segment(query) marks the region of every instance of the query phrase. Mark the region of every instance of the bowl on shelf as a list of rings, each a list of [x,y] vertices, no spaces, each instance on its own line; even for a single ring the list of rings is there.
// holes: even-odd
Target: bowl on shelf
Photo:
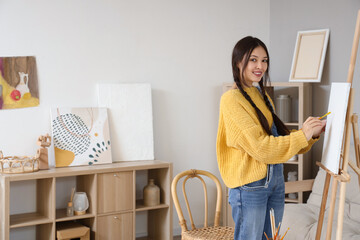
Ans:
[[[39,157],[38,155],[34,156],[10,156],[4,157],[2,151],[0,151],[0,173],[22,173],[35,172],[39,170]]]

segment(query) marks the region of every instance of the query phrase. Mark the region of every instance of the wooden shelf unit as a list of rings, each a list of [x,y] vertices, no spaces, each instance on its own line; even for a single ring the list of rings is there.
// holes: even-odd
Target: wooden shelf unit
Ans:
[[[312,114],[312,87],[311,83],[298,82],[271,82],[271,87],[267,89],[269,94],[276,105],[276,100],[277,96],[283,94],[290,95],[292,102],[292,122],[286,122],[285,125],[290,129],[300,129],[306,118]],[[302,180],[311,178],[311,156],[310,151],[305,154],[299,154],[297,160],[284,163],[284,178],[287,182],[287,175],[289,171],[297,171],[298,180]],[[228,189],[225,187],[224,215],[223,220],[225,225],[233,226],[233,221],[231,215],[231,208],[228,202]],[[297,192],[297,199],[290,199],[287,194],[284,202],[293,203],[303,203],[304,197],[302,192]],[[233,83],[223,83],[223,92],[224,92],[232,88]]]
[[[91,239],[112,239],[127,240],[136,238],[136,212],[147,211],[148,238],[153,239],[165,240],[172,239],[172,202],[170,196],[170,188],[172,177],[172,163],[155,160],[149,161],[140,161],[122,162],[100,165],[59,168],[24,174],[0,174],[0,240],[9,240],[11,232],[30,227],[35,227],[35,235],[31,238],[39,240],[56,240],[56,224],[75,221],[87,226],[91,229]],[[75,179],[77,192],[86,192],[89,202],[89,208],[85,215],[66,217],[66,205],[56,209],[56,202],[57,184],[66,178]],[[34,181],[36,189],[35,199],[29,199],[37,204],[34,210],[18,214],[10,214],[10,205],[15,208],[10,201],[13,182]],[[148,173],[147,179],[154,178],[161,191],[161,205],[148,207],[142,205],[142,199],[136,200],[136,175],[144,171]],[[27,201],[29,196],[25,196],[23,201]],[[71,185],[68,192],[70,196]]]

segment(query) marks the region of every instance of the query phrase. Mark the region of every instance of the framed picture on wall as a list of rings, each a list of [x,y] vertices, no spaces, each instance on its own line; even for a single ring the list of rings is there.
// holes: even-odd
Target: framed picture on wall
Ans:
[[[290,75],[289,82],[320,82],[321,80],[326,52],[329,36],[329,29],[320,29],[322,30],[300,31],[298,32],[295,46]]]

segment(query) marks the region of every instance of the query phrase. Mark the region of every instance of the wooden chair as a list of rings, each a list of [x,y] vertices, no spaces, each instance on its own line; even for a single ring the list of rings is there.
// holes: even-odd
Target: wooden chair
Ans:
[[[182,172],[175,176],[172,182],[171,189],[172,196],[174,203],[179,219],[179,223],[181,227],[182,231],[181,235],[183,240],[198,240],[203,239],[212,240],[232,240],[234,236],[234,229],[230,227],[224,226],[219,226],[221,211],[222,194],[221,185],[218,179],[212,174],[206,171],[193,169]],[[185,182],[190,178],[198,178],[201,182],[203,186],[204,190],[205,200],[205,211],[204,226],[201,228],[196,228],[194,223],[185,189]],[[206,183],[200,175],[207,176],[215,182],[217,190],[217,197],[215,213],[214,226],[208,226],[208,205],[207,190]],[[182,185],[182,189],[184,196],[185,201],[191,223],[191,230],[188,230],[187,225],[182,212],[179,202],[176,189],[178,181],[185,176],[185,178]]]

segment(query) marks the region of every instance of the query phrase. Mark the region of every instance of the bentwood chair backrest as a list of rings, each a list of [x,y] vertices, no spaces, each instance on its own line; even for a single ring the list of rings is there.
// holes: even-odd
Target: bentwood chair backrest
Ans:
[[[222,195],[221,185],[217,177],[209,172],[202,170],[191,169],[180,173],[176,175],[172,182],[171,187],[171,191],[175,207],[178,215],[179,221],[182,231],[182,239],[233,239],[233,229],[229,227],[219,227],[221,211]],[[196,178],[200,180],[202,184],[204,191],[205,204],[204,206],[205,210],[203,228],[196,229],[195,225],[189,204],[188,198],[185,189],[185,185],[187,180]],[[217,193],[215,212],[214,222],[214,226],[210,227],[208,225],[208,204],[207,187],[205,182],[202,176],[206,176],[215,182]],[[191,224],[191,230],[188,230],[186,222],[179,201],[176,188],[179,180],[184,178],[182,185],[182,190],[184,197],[186,206]],[[192,237],[195,233],[196,237],[192,238]]]

